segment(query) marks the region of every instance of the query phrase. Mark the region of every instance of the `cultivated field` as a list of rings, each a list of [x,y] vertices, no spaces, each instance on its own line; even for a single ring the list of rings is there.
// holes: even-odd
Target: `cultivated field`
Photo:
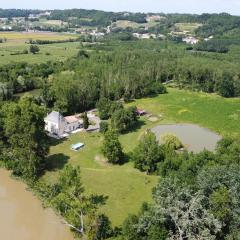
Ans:
[[[102,136],[98,133],[79,133],[62,142],[54,142],[51,148],[51,154],[49,158],[49,167],[51,170],[43,177],[49,181],[54,181],[60,169],[68,162],[71,164],[81,166],[83,184],[89,192],[108,196],[107,204],[101,210],[109,216],[114,225],[121,224],[125,217],[130,213],[137,213],[141,205],[144,201],[151,202],[151,190],[156,184],[158,180],[158,176],[149,176],[134,169],[132,163],[127,163],[121,166],[113,166],[106,163],[101,153]],[[160,124],[181,122],[182,123],[194,123],[213,130],[223,135],[228,134],[236,135],[240,133],[239,123],[240,119],[240,99],[225,99],[218,96],[200,93],[194,93],[182,90],[173,89],[169,89],[169,93],[164,95],[160,95],[156,97],[137,100],[129,105],[134,105],[147,111],[152,114],[141,118],[139,126],[132,132],[120,136],[120,140],[124,148],[124,150],[128,155],[134,149],[145,130]],[[74,152],[70,150],[70,146],[78,142],[84,142],[86,147],[78,152]]]
[[[135,22],[124,20],[120,20],[115,23],[116,25],[116,27],[125,28],[129,27],[133,28],[146,27],[151,27],[156,25],[160,23],[152,21],[151,22],[140,24]]]
[[[79,35],[75,35],[52,33],[30,33],[8,32],[0,32],[0,39],[7,39],[7,43],[0,43],[0,64],[6,64],[12,62],[21,62],[23,61],[31,63],[38,63],[55,60],[60,61],[72,56],[77,53],[80,44],[76,42],[62,43],[49,44],[43,45],[39,45],[40,51],[39,53],[34,55],[29,53],[30,54],[19,54],[25,50],[29,50],[30,44],[26,44],[30,39],[35,40],[47,40],[51,41],[62,40],[66,40],[75,38]]]
[[[77,35],[70,34],[66,34],[47,32],[0,32],[0,39],[6,38],[7,40],[7,42],[3,44],[4,45],[9,45],[22,44],[31,39],[34,40],[50,40],[48,41],[62,40],[73,39],[77,37]],[[3,45],[1,44],[0,46],[2,46]]]
[[[188,31],[192,33],[198,28],[202,26],[202,24],[196,23],[176,23],[175,26],[181,31]]]

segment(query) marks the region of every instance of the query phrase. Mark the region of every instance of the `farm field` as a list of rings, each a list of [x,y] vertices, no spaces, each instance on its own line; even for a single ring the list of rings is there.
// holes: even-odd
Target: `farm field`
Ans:
[[[39,45],[40,51],[38,54],[16,54],[25,50],[29,50],[30,45],[25,42],[31,40],[48,40],[52,41],[57,40],[66,40],[72,38],[76,38],[77,35],[72,35],[53,33],[24,33],[4,32],[0,34],[0,38],[7,39],[7,43],[0,43],[0,65],[9,63],[14,62],[21,62],[23,61],[31,63],[39,63],[49,61],[55,61],[53,60],[61,61],[67,58],[72,56],[77,53],[79,45],[80,44],[76,42],[60,43],[51,44]]]
[[[22,44],[31,39],[34,40],[48,40],[52,41],[57,40],[62,40],[73,39],[77,37],[77,35],[69,34],[58,33],[48,32],[0,32],[0,38],[6,38],[7,40],[7,41],[4,45],[11,45]],[[2,46],[3,45],[1,44],[0,46]]]
[[[119,20],[115,23],[116,25],[116,27],[125,28],[129,27],[133,28],[146,27],[151,27],[156,25],[160,23],[159,22],[155,22],[153,21],[146,23],[140,24],[135,22],[124,20]]]
[[[49,170],[43,178],[47,181],[55,181],[59,171],[67,162],[81,167],[82,180],[88,192],[108,196],[107,204],[101,210],[110,217],[114,225],[119,225],[129,213],[137,213],[141,205],[144,201],[150,202],[152,189],[158,181],[158,176],[149,176],[134,169],[131,162],[125,164],[121,166],[115,166],[107,164],[104,160],[101,151],[102,136],[98,133],[82,133],[75,134],[62,142],[54,142],[52,145],[49,158]],[[134,149],[145,130],[160,124],[171,123],[193,123],[210,129],[223,135],[230,134],[240,134],[239,124],[240,116],[240,99],[225,99],[215,95],[199,93],[194,93],[183,90],[169,89],[169,93],[150,98],[140,99],[128,105],[134,105],[147,111],[153,115],[151,117],[141,117],[139,126],[134,131],[120,136],[120,140],[124,148],[124,152],[128,154]],[[70,150],[70,145],[81,141],[87,145],[77,153]]]
[[[194,29],[195,30],[200,27],[202,26],[202,24],[196,23],[177,23],[174,25],[178,28],[179,28],[180,31],[188,31],[192,33],[194,33]]]

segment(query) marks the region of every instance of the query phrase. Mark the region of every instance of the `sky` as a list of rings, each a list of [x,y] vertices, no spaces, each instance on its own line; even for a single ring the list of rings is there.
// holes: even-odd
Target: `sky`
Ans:
[[[240,15],[240,0],[0,0],[0,8],[10,8],[33,9],[64,9],[75,8],[94,9],[110,11],[121,11],[144,12],[153,12],[176,13],[216,13],[225,12],[230,13],[236,15]]]

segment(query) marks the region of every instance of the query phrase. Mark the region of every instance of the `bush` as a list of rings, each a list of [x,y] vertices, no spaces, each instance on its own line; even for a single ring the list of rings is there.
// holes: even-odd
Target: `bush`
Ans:
[[[173,134],[169,133],[165,134],[161,137],[161,138],[163,142],[163,143],[167,149],[170,149],[177,150],[183,147],[183,145],[177,136]]]
[[[109,125],[107,121],[104,121],[100,122],[100,132],[102,133],[106,133],[108,131]]]
[[[39,47],[35,45],[31,45],[29,50],[32,54],[36,54],[37,53],[40,51]]]

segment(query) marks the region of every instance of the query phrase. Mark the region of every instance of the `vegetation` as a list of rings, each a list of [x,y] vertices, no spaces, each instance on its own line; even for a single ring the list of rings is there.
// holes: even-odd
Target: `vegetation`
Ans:
[[[40,50],[38,46],[32,45],[31,45],[29,49],[29,51],[33,54],[35,54],[39,52]]]
[[[104,156],[107,158],[108,162],[115,164],[119,164],[123,162],[124,155],[122,149],[121,143],[119,142],[117,133],[114,130],[110,129],[104,134],[104,139],[102,151]]]
[[[71,39],[68,35],[46,36],[42,38],[36,35],[30,40],[15,33],[15,40],[9,39],[1,42],[1,55],[4,63],[16,58],[20,63],[12,63],[0,66],[0,150],[1,164],[12,170],[14,175],[24,178],[46,205],[51,207],[63,217],[66,224],[80,237],[92,240],[116,238],[128,240],[185,239],[233,239],[239,236],[239,190],[239,151],[239,118],[240,75],[239,68],[239,17],[231,16],[227,14],[210,14],[196,15],[182,14],[153,15],[159,20],[147,22],[146,14],[107,13],[102,11],[72,9],[74,10],[54,10],[45,21],[60,21],[59,31],[78,26],[98,27],[99,31],[106,33],[106,26],[112,31],[104,38],[95,38],[87,36]],[[162,136],[163,141],[160,145],[155,136],[149,129],[158,124],[170,122],[186,122],[195,123],[216,131],[224,136],[218,144],[215,152],[203,151],[197,154],[179,150],[183,145],[175,135]],[[65,114],[74,114],[83,112],[84,128],[88,129],[89,123],[86,111],[97,106],[99,116],[103,121],[100,126],[101,133],[82,132],[63,140],[49,140],[44,131],[44,115],[53,109]],[[186,51],[186,45],[177,41],[179,37],[167,37],[163,40],[138,40],[133,37],[132,32],[162,34],[182,30],[187,25],[196,36],[203,38],[215,35],[212,40],[201,42],[191,51]],[[0,10],[0,16],[22,16],[27,18],[30,13],[41,13],[41,11],[15,10]],[[80,140],[86,145],[80,152],[71,151],[70,146]],[[149,115],[137,117],[137,107],[147,111]],[[38,90],[37,96],[19,95],[32,90]],[[112,229],[111,222],[122,227],[118,229]],[[120,26],[119,23],[128,23],[132,26]],[[40,64],[49,58],[49,62]],[[28,54],[28,46],[32,54]],[[21,60],[34,63],[25,63]],[[148,24],[149,30],[145,29]]]
[[[239,199],[235,194],[239,184],[238,176],[239,166],[237,162],[240,160],[234,157],[237,152],[239,153],[239,149],[226,153],[227,145],[234,145],[238,140],[223,139],[219,144],[216,154],[205,151],[197,155],[189,154],[188,153],[172,156],[172,163],[168,165],[167,175],[159,183],[153,191],[153,195],[154,203],[143,207],[139,215],[131,216],[127,219],[128,225],[124,224],[123,234],[126,239],[133,239],[131,236],[137,237],[137,239],[157,239],[165,239],[167,235],[171,238],[175,239],[197,239],[201,238],[214,239],[231,238],[239,234],[238,214],[235,215],[235,211],[240,207],[233,204],[234,199]],[[226,162],[226,157],[237,161]],[[223,151],[227,155],[221,155]]]
[[[161,137],[161,139],[165,148],[169,150],[177,150],[183,147],[183,145],[176,135],[169,133],[170,134],[166,134]]]
[[[89,125],[89,120],[87,114],[87,113],[86,111],[83,115],[83,125],[84,129],[88,129]]]
[[[134,162],[135,167],[141,170],[141,171],[145,171],[148,173],[154,173],[157,169],[157,165],[164,159],[163,152],[157,140],[156,141],[156,136],[151,132],[147,132],[143,137],[134,151],[133,154],[132,158]]]
[[[35,180],[44,171],[46,163],[46,158],[49,148],[47,137],[44,131],[44,124],[43,120],[45,113],[44,109],[38,106],[34,100],[30,98],[24,98],[18,103],[11,103],[5,104],[1,110],[3,129],[3,143],[2,158],[7,168],[13,170],[14,174],[21,176],[28,180]]]

